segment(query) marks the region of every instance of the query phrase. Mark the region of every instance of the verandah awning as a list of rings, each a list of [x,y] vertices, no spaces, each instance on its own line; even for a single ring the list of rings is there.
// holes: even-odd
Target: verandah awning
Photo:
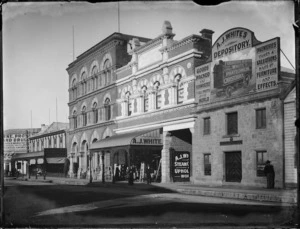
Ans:
[[[139,131],[122,134],[112,136],[108,138],[103,139],[93,143],[90,148],[90,150],[92,150],[108,148],[116,147],[134,145],[162,145],[162,138],[160,133],[160,129],[151,129],[149,130]]]

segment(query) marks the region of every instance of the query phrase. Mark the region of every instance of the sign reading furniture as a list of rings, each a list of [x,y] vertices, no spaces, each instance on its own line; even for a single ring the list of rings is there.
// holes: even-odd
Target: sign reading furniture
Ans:
[[[263,91],[271,90],[277,88],[278,76],[280,64],[280,41],[278,37],[265,42],[259,42],[255,37],[253,32],[244,28],[234,28],[225,32],[217,39],[212,48],[211,62],[202,65],[195,68],[196,82],[196,98],[199,104],[205,104],[210,102],[221,101],[230,98]]]

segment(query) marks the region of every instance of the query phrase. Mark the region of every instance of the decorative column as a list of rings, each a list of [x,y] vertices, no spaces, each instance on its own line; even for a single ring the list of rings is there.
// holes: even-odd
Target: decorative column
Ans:
[[[69,174],[70,178],[73,178],[74,176],[74,171],[73,173],[74,168],[74,164],[72,163],[74,163],[74,159],[75,153],[73,152],[71,153],[70,154],[70,167]]]
[[[165,131],[163,133],[163,148],[161,152],[162,152],[162,158],[161,156],[162,161],[161,165],[162,173],[162,183],[169,183],[170,181],[170,175],[171,177],[170,170],[170,149],[171,137],[169,132]]]
[[[101,160],[102,158],[102,183],[105,183],[105,171],[104,156],[105,153],[106,152],[102,151]]]

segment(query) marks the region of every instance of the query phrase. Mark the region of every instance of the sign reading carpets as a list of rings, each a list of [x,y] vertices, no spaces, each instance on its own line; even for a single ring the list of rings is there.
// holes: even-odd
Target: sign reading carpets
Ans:
[[[174,183],[175,182],[182,182],[189,181],[190,173],[190,153],[188,152],[182,152],[174,151],[172,155],[172,159],[173,163],[172,163],[173,170],[172,174]]]
[[[217,39],[212,49],[212,58],[211,63],[207,63],[196,68],[195,67],[196,83],[196,98],[198,103],[202,104],[210,102],[221,101],[225,99],[268,90],[276,88],[277,84],[279,69],[279,37],[263,43],[256,40],[253,32],[247,29],[241,28],[234,28],[227,31]]]

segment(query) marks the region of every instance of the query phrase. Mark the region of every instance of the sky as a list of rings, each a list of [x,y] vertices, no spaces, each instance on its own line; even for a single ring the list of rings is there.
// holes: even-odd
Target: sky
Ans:
[[[73,51],[76,57],[113,33],[118,31],[118,2],[97,3],[77,2],[34,2],[30,3],[10,2],[3,5],[3,63],[4,129],[29,128],[38,128],[43,124],[49,125],[53,122],[69,122],[68,96],[68,75],[66,69],[73,60]],[[160,35],[163,22],[167,20],[171,22],[175,40],[180,40],[192,34],[198,34],[204,28],[214,30],[213,43],[223,33],[229,29],[236,27],[242,27],[252,30],[259,41],[266,41],[275,37],[280,37],[280,47],[294,67],[295,65],[295,50],[294,31],[292,25],[294,21],[294,6],[293,1],[270,1],[266,2],[246,1],[236,1],[224,3],[217,6],[201,6],[189,1],[178,2],[174,1],[167,2],[163,1],[137,2],[119,2],[120,28],[121,33],[150,38],[154,38]],[[288,68],[294,69],[282,54],[281,57],[281,65]],[[73,27],[74,29],[74,46],[73,43]]]

